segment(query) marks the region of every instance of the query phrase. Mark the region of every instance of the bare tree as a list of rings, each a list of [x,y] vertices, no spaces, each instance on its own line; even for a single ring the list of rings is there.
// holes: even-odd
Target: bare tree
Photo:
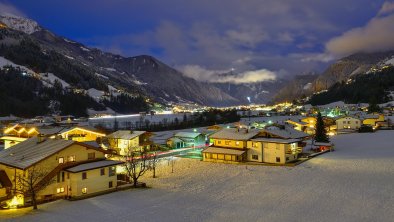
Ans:
[[[27,197],[31,197],[32,205],[33,205],[33,209],[37,209],[37,195],[40,191],[44,189],[49,185],[54,182],[54,177],[48,174],[50,172],[42,168],[34,166],[24,171],[23,174],[17,174],[16,179],[17,183],[16,192],[22,193],[25,198]]]
[[[157,152],[156,152],[151,156],[150,163],[150,168],[153,172],[153,178],[156,178],[156,168],[157,164],[159,161],[159,159],[157,155]]]
[[[149,170],[149,164],[150,156],[145,148],[137,148],[131,147],[125,150],[124,161],[124,166],[126,170],[127,175],[132,179],[133,185],[136,188],[138,184],[138,180],[143,174],[144,176],[145,172]]]

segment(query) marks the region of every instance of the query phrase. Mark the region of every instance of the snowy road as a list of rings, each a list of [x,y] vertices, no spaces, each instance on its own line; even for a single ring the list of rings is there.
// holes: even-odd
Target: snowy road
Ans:
[[[171,173],[170,167],[165,161],[157,173],[160,178],[143,178],[146,183],[154,188],[142,190],[128,190],[79,201],[59,201],[39,206],[40,210],[33,212],[29,210],[0,211],[0,218],[9,218],[3,221],[122,221],[394,221],[394,131],[380,131],[372,134],[361,134],[339,135],[333,139],[337,151],[324,154],[295,167],[276,167],[235,165],[206,163],[195,160],[178,159],[175,165],[175,172]]]

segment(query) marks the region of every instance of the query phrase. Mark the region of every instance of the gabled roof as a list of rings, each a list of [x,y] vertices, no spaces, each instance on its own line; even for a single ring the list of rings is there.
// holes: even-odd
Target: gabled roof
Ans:
[[[174,137],[190,138],[195,138],[201,135],[201,133],[189,132],[179,132],[175,134]]]
[[[254,129],[247,130],[245,129],[231,128],[225,129],[223,129],[211,135],[210,138],[216,139],[220,139],[239,140],[248,140],[254,137],[258,134],[259,134],[260,130]]]
[[[42,142],[38,142],[38,137],[34,137],[11,147],[0,152],[0,163],[17,168],[21,169],[25,169],[66,148],[74,144],[78,144],[87,148],[95,149],[88,145],[76,142],[77,141],[58,139],[47,139]]]
[[[285,127],[282,129],[278,127],[274,126],[270,126],[262,130],[262,131],[276,136],[285,139],[295,139],[308,137],[310,135],[301,131],[293,129],[294,128],[289,127]]]
[[[106,136],[108,137],[106,138],[121,139],[129,140],[139,136],[147,132],[145,131],[136,131],[124,130],[120,130]]]

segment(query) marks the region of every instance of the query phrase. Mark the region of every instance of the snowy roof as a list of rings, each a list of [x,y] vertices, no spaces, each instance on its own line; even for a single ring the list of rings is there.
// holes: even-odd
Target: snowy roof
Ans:
[[[47,135],[51,135],[58,134],[62,131],[66,129],[69,130],[70,128],[66,127],[68,128],[62,127],[37,127],[37,129],[40,134]]]
[[[200,134],[201,136],[201,133],[189,132],[179,132],[175,134],[174,137],[178,137],[189,138],[195,138],[199,136]]]
[[[268,138],[258,137],[260,138],[251,139],[251,141],[262,142],[280,143],[290,144],[291,143],[295,143],[300,141],[300,139],[284,139],[272,138]]]
[[[206,153],[210,153],[223,154],[240,155],[241,155],[246,152],[241,150],[230,149],[214,147],[209,147],[205,149],[201,152]]]
[[[124,130],[120,130],[106,136],[109,138],[120,139],[122,139],[129,140],[139,136],[147,132],[145,131],[136,131]]]
[[[122,161],[106,160],[103,160],[99,161],[93,162],[81,164],[67,169],[65,170],[74,173],[84,171],[100,168],[110,166],[122,164],[124,163]]]
[[[46,158],[77,142],[71,140],[55,139],[48,139],[42,142],[38,143],[37,137],[34,137],[11,147],[0,152],[0,163],[22,169],[25,169]]]
[[[289,127],[284,127],[284,129],[274,126],[270,126],[262,130],[262,131],[267,133],[272,134],[281,138],[288,139],[292,138],[290,139],[304,138],[309,136],[309,134],[307,134],[301,131],[299,131]]]
[[[351,119],[360,120],[358,117],[354,116],[353,116],[347,115],[349,116],[338,117],[340,118],[336,119],[336,121],[340,121],[344,119]]]
[[[333,144],[331,143],[319,142],[315,142],[314,145],[321,146],[333,146]]]
[[[252,129],[251,130],[235,128],[225,128],[211,135],[210,138],[219,139],[241,140],[248,140],[259,134],[260,130]]]

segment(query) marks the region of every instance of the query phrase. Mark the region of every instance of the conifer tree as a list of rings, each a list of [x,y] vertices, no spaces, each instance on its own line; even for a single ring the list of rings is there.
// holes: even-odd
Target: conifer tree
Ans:
[[[329,139],[326,133],[326,132],[323,119],[320,112],[318,112],[316,124],[315,129],[316,129],[315,134],[315,141],[318,142],[329,142]]]

